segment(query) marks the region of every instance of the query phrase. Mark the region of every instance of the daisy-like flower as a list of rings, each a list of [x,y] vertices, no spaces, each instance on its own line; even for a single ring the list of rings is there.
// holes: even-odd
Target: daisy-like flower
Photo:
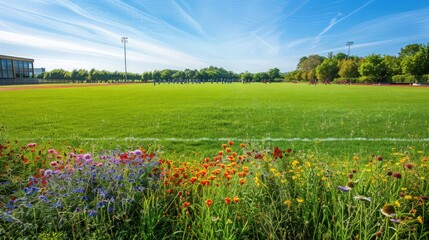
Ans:
[[[391,217],[392,217],[396,216],[396,212],[394,206],[391,204],[385,204],[381,210],[380,208],[381,213],[386,216]]]
[[[354,196],[354,199],[359,200],[371,202],[371,198],[370,197],[358,196]]]

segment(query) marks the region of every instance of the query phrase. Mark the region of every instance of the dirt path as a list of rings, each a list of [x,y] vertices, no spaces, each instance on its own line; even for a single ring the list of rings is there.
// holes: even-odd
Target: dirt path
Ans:
[[[88,84],[90,83],[86,84],[68,84],[64,85],[64,84],[34,85],[30,85],[10,86],[12,87],[4,86],[0,86],[0,91],[7,91],[22,90],[39,89],[43,89],[68,88],[77,88],[84,87],[105,86],[114,86],[123,85],[134,84],[132,83],[118,83],[112,84],[100,83]]]

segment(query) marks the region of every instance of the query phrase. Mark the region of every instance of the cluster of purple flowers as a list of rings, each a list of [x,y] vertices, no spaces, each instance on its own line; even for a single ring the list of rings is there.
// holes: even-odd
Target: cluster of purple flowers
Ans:
[[[158,172],[153,170],[159,165],[156,155],[143,153],[140,149],[134,151],[124,152],[115,151],[103,152],[100,156],[95,157],[88,153],[84,154],[69,153],[67,159],[63,161],[54,161],[50,163],[51,168],[40,170],[40,175],[30,177],[27,186],[15,192],[16,197],[11,198],[9,202],[0,208],[0,219],[13,222],[14,214],[23,213],[22,208],[30,208],[37,205],[38,208],[59,209],[80,214],[83,213],[90,217],[96,216],[99,211],[113,212],[122,209],[124,204],[131,204],[139,198],[138,194],[148,189],[158,190],[160,176]],[[55,149],[49,149],[48,153],[56,155]]]

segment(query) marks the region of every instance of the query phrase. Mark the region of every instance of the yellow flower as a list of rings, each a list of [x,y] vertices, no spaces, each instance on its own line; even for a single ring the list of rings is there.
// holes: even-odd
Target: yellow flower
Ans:
[[[407,200],[411,200],[412,198],[412,196],[408,195],[407,194],[404,198]]]
[[[423,224],[423,220],[421,216],[418,216],[417,219],[420,224]]]
[[[305,164],[309,169],[311,167],[311,163],[309,162],[305,162]]]
[[[284,203],[286,205],[289,207],[291,206],[292,202],[289,200],[285,200]]]
[[[398,201],[395,201],[395,205],[399,208],[401,205]]]
[[[305,201],[303,199],[297,198],[296,199],[296,200],[298,203],[299,204],[303,203]]]
[[[256,186],[260,186],[260,182],[258,177],[254,177],[255,184]]]
[[[328,179],[324,176],[320,179],[323,181],[324,181]]]
[[[299,165],[299,161],[295,160],[292,162],[293,167],[294,165],[295,167],[298,163]]]

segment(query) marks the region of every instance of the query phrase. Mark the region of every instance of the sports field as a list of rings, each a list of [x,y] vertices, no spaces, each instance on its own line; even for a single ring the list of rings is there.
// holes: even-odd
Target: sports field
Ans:
[[[6,239],[422,239],[429,237],[428,158],[429,130],[429,88],[343,85],[269,84],[236,84],[158,85],[142,84],[90,86],[86,85],[57,85],[0,87],[0,235]]]
[[[429,88],[377,86],[322,85],[312,86],[304,84],[224,84],[165,85],[138,84],[102,86],[33,89],[29,86],[11,91],[0,91],[0,123],[4,128],[4,135],[8,140],[39,141],[49,141],[60,144],[67,142],[74,145],[89,144],[100,146],[161,144],[170,152],[211,151],[224,142],[230,140],[249,143],[264,147],[283,146],[307,149],[320,150],[326,153],[343,154],[351,154],[363,151],[368,152],[391,151],[391,148],[417,146],[425,149],[429,141]]]

